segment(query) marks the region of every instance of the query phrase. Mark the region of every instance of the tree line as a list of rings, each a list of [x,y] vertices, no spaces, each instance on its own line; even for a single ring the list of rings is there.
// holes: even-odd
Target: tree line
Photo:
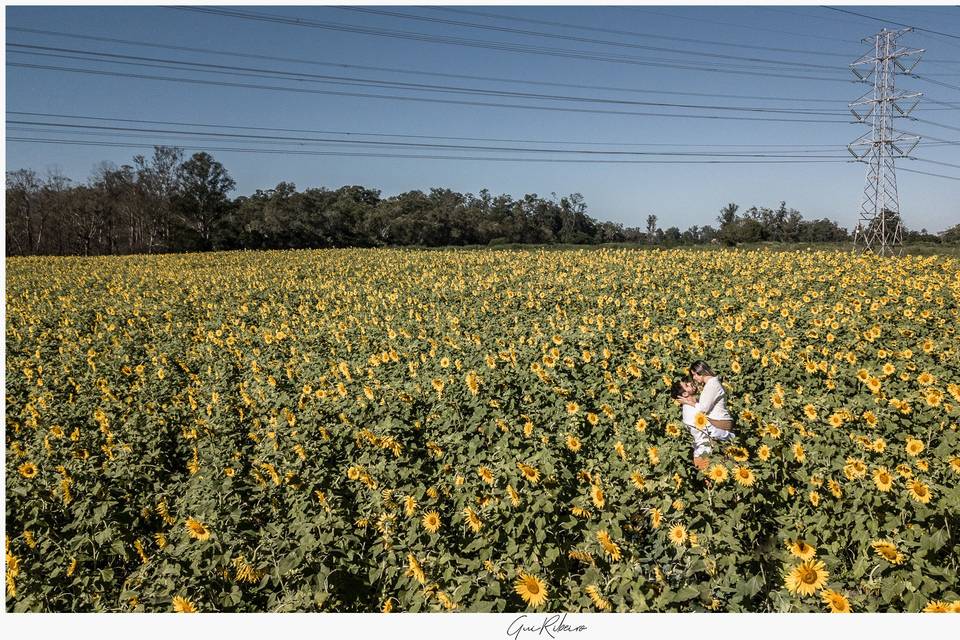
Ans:
[[[186,159],[178,147],[156,146],[151,156],[138,155],[121,167],[101,162],[85,184],[76,183],[55,170],[42,177],[30,168],[6,172],[6,247],[8,255],[97,255],[243,249],[409,246],[462,246],[467,245],[640,243],[670,246],[715,243],[731,245],[744,242],[838,242],[850,240],[850,234],[830,219],[807,220],[783,202],[775,209],[753,207],[738,215],[739,207],[731,203],[721,209],[716,226],[660,229],[655,215],[648,215],[646,228],[630,227],[589,217],[584,197],[578,193],[547,199],[531,193],[517,199],[507,195],[492,195],[485,189],[475,196],[437,187],[427,193],[417,190],[383,198],[378,190],[352,185],[337,189],[309,188],[299,192],[289,181],[248,196],[229,197],[236,186],[225,167],[206,152],[198,152]],[[959,225],[938,236],[922,232],[905,231],[903,241],[960,242]]]

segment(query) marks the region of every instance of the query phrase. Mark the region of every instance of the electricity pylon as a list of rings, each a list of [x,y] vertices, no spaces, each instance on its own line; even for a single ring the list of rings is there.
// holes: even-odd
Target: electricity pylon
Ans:
[[[857,122],[870,125],[870,130],[848,145],[848,150],[859,161],[868,164],[864,194],[857,227],[854,234],[854,247],[882,255],[900,255],[902,251],[902,235],[894,159],[908,157],[919,141],[919,137],[900,134],[893,129],[893,118],[908,117],[919,102],[920,92],[896,92],[894,77],[898,74],[910,74],[918,62],[923,49],[909,49],[897,46],[897,38],[913,29],[906,28],[895,31],[884,29],[873,37],[864,38],[862,42],[873,45],[873,49],[849,65],[860,83],[873,83],[873,88],[857,100],[848,105]],[[908,67],[901,59],[909,56],[917,56]],[[899,101],[914,101],[905,108]],[[866,72],[860,69],[866,66],[870,67]]]

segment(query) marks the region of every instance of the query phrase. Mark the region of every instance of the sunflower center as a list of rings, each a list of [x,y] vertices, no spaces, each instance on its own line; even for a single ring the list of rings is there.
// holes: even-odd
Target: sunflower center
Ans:
[[[539,585],[533,580],[528,580],[526,585],[528,592],[532,595],[539,595],[540,591]]]
[[[817,583],[818,574],[814,569],[810,568],[802,568],[800,572],[800,579],[802,583],[811,585]]]

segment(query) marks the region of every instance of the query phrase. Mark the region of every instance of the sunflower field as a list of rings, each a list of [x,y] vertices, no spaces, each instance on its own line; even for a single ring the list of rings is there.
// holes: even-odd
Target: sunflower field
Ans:
[[[224,253],[90,258],[12,258],[6,260],[6,601],[8,611],[205,612],[593,611],[908,612],[960,610],[960,260],[944,257],[879,258],[832,252],[633,250],[416,251],[379,249]],[[735,442],[714,451],[703,473],[691,464],[692,441],[667,390],[693,359],[704,359],[721,375],[737,422]]]

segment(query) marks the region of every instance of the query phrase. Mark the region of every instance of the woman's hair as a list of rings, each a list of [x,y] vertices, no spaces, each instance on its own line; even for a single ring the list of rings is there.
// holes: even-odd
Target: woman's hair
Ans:
[[[709,365],[705,361],[697,360],[692,363],[689,368],[691,373],[703,376],[714,376],[716,375]]]

